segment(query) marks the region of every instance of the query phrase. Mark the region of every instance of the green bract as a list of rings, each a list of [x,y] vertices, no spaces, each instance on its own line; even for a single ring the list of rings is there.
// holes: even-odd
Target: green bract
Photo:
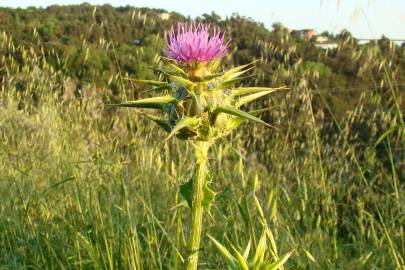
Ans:
[[[266,110],[249,112],[241,111],[241,106],[278,90],[287,89],[283,87],[275,88],[257,87],[235,88],[233,85],[250,76],[242,76],[253,68],[254,62],[219,73],[215,73],[219,63],[218,61],[203,64],[199,63],[182,68],[167,61],[167,70],[153,69],[164,75],[166,81],[140,80],[133,80],[136,82],[153,86],[155,90],[169,90],[171,95],[162,96],[133,101],[128,101],[118,104],[119,106],[128,107],[157,109],[165,113],[167,117],[162,119],[154,115],[145,114],[169,133],[168,138],[175,136],[183,140],[206,141],[211,141],[228,134],[246,120],[250,120],[262,124],[269,125],[257,117]]]

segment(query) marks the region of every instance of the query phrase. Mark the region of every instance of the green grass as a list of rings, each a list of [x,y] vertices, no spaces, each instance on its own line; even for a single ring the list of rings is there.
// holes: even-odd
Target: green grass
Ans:
[[[127,109],[112,109],[104,105],[103,94],[68,98],[62,95],[66,78],[43,60],[27,53],[21,66],[9,58],[0,74],[0,269],[180,269],[185,258],[188,215],[186,204],[177,193],[180,184],[186,182],[192,173],[191,150],[184,142],[175,139],[165,142],[166,135],[148,121]],[[255,199],[257,197],[267,223],[274,237],[279,256],[296,249],[285,265],[284,269],[404,269],[405,239],[404,235],[405,207],[404,177],[405,167],[405,130],[394,86],[388,103],[377,91],[362,94],[357,106],[343,119],[335,120],[331,112],[317,113],[312,106],[315,98],[329,106],[328,98],[302,84],[270,101],[268,105],[277,105],[267,119],[278,126],[278,130],[248,124],[215,147],[211,153],[211,174],[215,177],[211,187],[219,194],[210,215],[205,216],[199,269],[226,269],[225,261],[208,237],[207,233],[226,246],[225,235],[241,251],[252,239],[252,247],[256,247],[262,231],[262,218]],[[3,36],[1,48],[13,50],[8,40]],[[24,92],[19,88],[22,81],[26,84]]]

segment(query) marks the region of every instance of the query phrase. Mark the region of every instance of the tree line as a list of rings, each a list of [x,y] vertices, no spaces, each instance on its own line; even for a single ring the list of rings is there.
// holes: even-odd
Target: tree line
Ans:
[[[138,8],[129,6],[115,8],[110,5],[95,6],[85,3],[80,5],[59,6],[55,5],[44,8],[29,7],[24,9],[0,8],[0,29],[13,38],[15,44],[42,54],[51,64],[73,80],[78,90],[90,84],[100,88],[110,89],[112,94],[118,94],[120,90],[118,77],[127,77],[152,78],[158,75],[146,67],[156,65],[157,57],[165,46],[164,32],[179,21],[185,21],[191,19],[177,13],[170,13],[170,17],[162,19],[159,15],[168,12],[161,9]],[[321,34],[338,45],[336,49],[327,50],[316,47],[316,39],[304,40],[280,23],[274,23],[272,29],[267,29],[264,24],[237,14],[224,18],[214,13],[198,16],[197,21],[219,25],[225,31],[230,43],[230,56],[224,59],[226,66],[246,64],[258,59],[255,72],[257,76],[250,79],[257,85],[276,86],[284,84],[294,88],[304,82],[312,88],[323,92],[337,115],[342,114],[349,108],[355,106],[357,98],[363,91],[378,91],[383,95],[393,86],[402,96],[405,83],[405,45],[396,44],[384,37],[377,41],[361,44],[346,30],[336,35],[326,32]],[[319,103],[315,97],[314,106],[323,106]],[[399,99],[402,107],[404,99]],[[24,60],[17,55],[16,59]],[[0,61],[0,66],[5,64]]]

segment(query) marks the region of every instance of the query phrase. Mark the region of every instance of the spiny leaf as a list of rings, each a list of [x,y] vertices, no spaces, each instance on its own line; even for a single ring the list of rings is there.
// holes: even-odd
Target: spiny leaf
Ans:
[[[241,106],[248,103],[253,101],[259,98],[269,94],[275,91],[261,91],[263,92],[259,92],[242,97],[238,99],[235,103],[235,107],[239,108]]]
[[[204,186],[204,195],[202,205],[203,203],[203,208],[208,212],[210,212],[211,207],[213,203],[215,200],[216,192],[209,188],[208,183],[207,181]]]
[[[277,255],[278,251],[277,252],[277,247],[273,234],[269,228],[267,226],[266,232],[268,239],[269,237],[270,245],[270,251],[273,255]]]
[[[173,81],[178,83],[182,85],[186,88],[189,89],[193,88],[194,84],[193,82],[189,80],[179,76],[174,75],[167,73],[164,74],[171,79]]]
[[[171,125],[169,121],[165,119],[161,119],[158,117],[157,116],[145,113],[136,109],[135,110],[136,112],[140,114],[153,121],[161,127],[167,132],[170,133],[171,129]]]
[[[210,121],[212,125],[213,124],[215,123],[217,115],[220,113],[224,113],[236,116],[249,120],[262,124],[269,126],[271,126],[262,120],[246,112],[240,110],[231,106],[217,106],[212,112]]]
[[[225,72],[224,75],[230,75],[240,71],[241,70],[247,67],[252,66],[259,60],[256,60],[252,62],[247,64],[236,67],[233,68]]]
[[[239,82],[247,78],[253,77],[256,75],[254,74],[251,75],[242,77],[239,77],[228,80],[221,82],[216,86],[212,89],[211,90],[211,91],[215,91],[217,90],[226,88],[231,86],[238,82]]]
[[[172,81],[176,82],[182,85],[186,88],[188,89],[192,89],[194,85],[195,84],[191,81],[186,79],[179,76],[172,75],[168,75]]]
[[[266,249],[267,246],[266,241],[266,234],[263,230],[261,237],[257,246],[255,254],[253,259],[253,263],[256,267],[256,265],[260,265],[262,264]]]
[[[265,112],[271,109],[273,107],[268,107],[270,108],[265,108],[252,111],[251,111],[248,113],[254,116],[258,116],[264,112]]]
[[[115,104],[115,105],[123,107],[148,108],[157,109],[164,109],[164,106],[170,104],[174,104],[178,102],[179,101],[175,98],[171,96],[160,96],[162,97],[157,97],[142,99],[140,100],[123,102],[119,104]]]
[[[181,75],[187,76],[187,73],[182,69],[172,62],[176,62],[178,65],[178,61],[177,63],[176,60],[162,56],[160,56],[160,60],[161,58],[165,63],[167,65],[175,71],[179,73],[181,73]]]
[[[194,172],[193,175],[191,179],[190,179],[186,182],[180,185],[180,193],[183,198],[187,203],[190,209],[192,208],[193,187],[193,182]]]
[[[230,129],[234,129],[236,128],[244,122],[247,120],[244,118],[239,117],[235,117],[230,120],[230,124],[229,125]],[[262,109],[248,112],[250,114],[257,117],[258,116],[264,112],[269,110],[271,108],[266,108]]]
[[[148,114],[138,110],[135,111],[140,114],[153,121],[161,127],[167,132],[170,133],[172,128],[171,129],[171,125],[169,121],[165,119],[161,119],[158,117],[154,115]]]
[[[148,91],[144,91],[147,92],[158,91],[162,90],[166,90],[168,89],[173,90],[172,87],[172,85],[170,84],[165,84],[167,85],[163,85],[161,86],[155,87],[152,89]]]
[[[191,87],[193,84],[194,83],[182,77],[181,76],[183,76],[187,77],[188,75],[183,70],[172,64],[169,64],[173,67],[171,68],[175,67],[178,69],[175,69],[174,74],[172,72],[156,68],[150,67],[146,67],[148,68],[163,74],[172,79],[172,81],[176,82],[186,87]],[[168,87],[170,87],[170,84],[168,84]],[[176,75],[181,75],[179,76]]]
[[[249,239],[249,241],[247,247],[246,246],[244,253],[243,252],[243,257],[246,261],[248,258],[251,246],[251,239]]]
[[[289,89],[284,86],[282,87],[275,88],[261,87],[244,87],[233,89],[231,93],[231,96],[240,96],[242,95],[256,93],[265,91],[276,92],[274,91]]]
[[[181,119],[172,130],[168,137],[165,139],[167,140],[170,138],[182,129],[187,127],[192,128],[198,125],[198,121],[196,118],[192,117],[186,117],[182,119]]]
[[[201,105],[200,94],[198,97],[193,91],[189,91],[191,92],[188,92],[189,96],[191,96],[191,97],[196,105],[196,106],[198,109],[199,110],[201,109]]]
[[[213,79],[217,78],[224,75],[224,73],[216,73],[214,74],[210,74],[202,77],[198,76],[194,76],[200,81],[209,81]]]
[[[166,74],[171,72],[169,71],[168,71],[161,69],[153,67],[146,66],[145,68],[155,71],[159,73]]]
[[[154,86],[160,87],[165,86],[170,87],[170,84],[166,82],[159,81],[153,80],[144,80],[140,79],[124,78],[127,80],[133,81],[137,83],[148,84]]]
[[[187,76],[189,75],[184,71],[184,70],[177,66],[169,62],[166,62],[167,65],[174,71],[180,75]]]
[[[227,239],[229,244],[233,250],[240,267],[240,269],[245,270],[249,270],[249,267],[247,262],[234,245]]]
[[[157,71],[165,75],[173,81],[178,83],[182,85],[187,88],[192,88],[194,85],[195,84],[191,81],[187,79],[180,76],[175,75],[163,70],[154,68],[150,68]],[[181,74],[185,76],[187,76],[187,74],[183,71]],[[173,68],[176,65],[172,65]],[[181,70],[179,67],[177,70]],[[154,82],[156,82],[155,80]]]
[[[269,262],[266,263],[263,269],[266,270],[276,270],[280,268],[288,259],[292,254],[294,251],[293,249],[292,251],[286,254],[285,255],[274,262],[271,263]]]
[[[246,69],[241,71],[230,74],[224,74],[222,79],[225,80],[229,80],[239,77],[249,71],[253,69],[253,67],[250,67]]]
[[[221,62],[221,59],[217,59],[215,60],[210,62],[207,66],[207,67],[211,72],[215,72],[219,66]]]
[[[223,256],[228,262],[231,266],[233,268],[235,268],[237,264],[236,265],[236,261],[237,261],[235,257],[231,255],[229,251],[227,250],[225,246],[224,246],[216,240],[211,236],[208,233],[207,235],[210,239],[215,245]]]
[[[222,74],[224,75],[214,78],[213,81],[214,85],[217,84],[213,90],[223,89],[224,88],[232,85],[237,82],[249,77],[256,76],[254,75],[246,76],[241,78],[238,76],[240,76],[252,69],[254,67],[250,67],[244,70],[241,69],[245,68],[254,63],[253,61],[253,63],[237,67],[227,71]]]
[[[153,121],[161,127],[167,132],[170,133],[172,129],[172,128],[169,121],[165,119],[161,119],[153,115],[148,114],[144,114],[147,118]]]
[[[180,186],[180,193],[183,198],[187,203],[190,209],[192,208],[193,190],[193,184],[194,172],[193,175],[191,179]],[[202,202],[204,210],[208,211],[209,213],[212,204],[215,200],[216,192],[210,189],[208,185],[207,179],[204,185],[204,189],[203,202]]]

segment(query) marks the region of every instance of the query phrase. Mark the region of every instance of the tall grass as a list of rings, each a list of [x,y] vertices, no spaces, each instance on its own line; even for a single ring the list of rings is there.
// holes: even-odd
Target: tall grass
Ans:
[[[192,151],[182,141],[165,142],[163,133],[140,116],[124,110],[109,110],[103,106],[103,95],[96,92],[90,95],[90,85],[77,97],[62,94],[68,91],[68,78],[47,63],[45,55],[38,55],[27,49],[15,46],[9,37],[2,34],[0,49],[10,53],[2,62],[0,73],[0,269],[180,269],[184,262],[187,215],[186,204],[176,193],[180,184],[188,180],[192,172],[189,161]],[[280,97],[270,101],[268,105],[277,105],[268,119],[275,121],[280,130],[276,132],[246,123],[243,129],[215,147],[210,158],[214,160],[215,190],[220,192],[205,225],[210,234],[220,242],[226,243],[225,236],[241,251],[251,239],[253,248],[257,246],[263,227],[263,216],[273,236],[272,251],[283,254],[295,248],[295,252],[286,264],[285,269],[404,269],[405,242],[404,227],[405,132],[397,89],[392,85],[388,103],[378,88],[362,93],[355,107],[342,119],[335,119],[332,109],[320,113],[313,108],[315,100],[330,108],[330,101],[323,91],[313,87],[310,74],[296,84],[284,100]],[[200,269],[225,269],[225,261],[203,231]],[[280,67],[279,74],[293,77],[295,68],[284,70]],[[387,68],[386,77],[391,78]]]

